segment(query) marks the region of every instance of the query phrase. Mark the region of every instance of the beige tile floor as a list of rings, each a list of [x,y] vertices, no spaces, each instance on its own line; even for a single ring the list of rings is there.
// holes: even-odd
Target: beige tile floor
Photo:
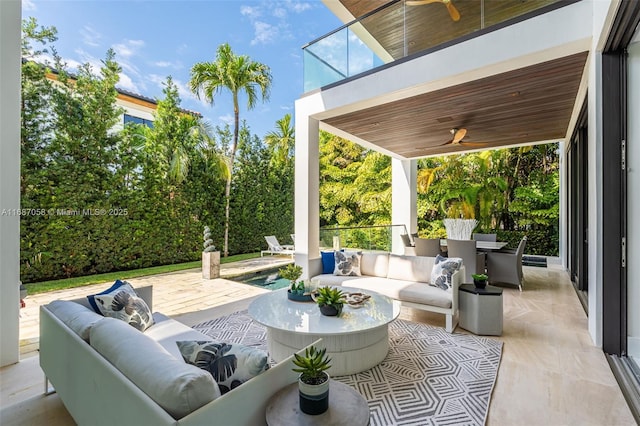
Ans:
[[[525,288],[523,292],[510,288],[504,289],[504,331],[498,339],[504,342],[503,354],[487,420],[487,425],[632,425],[636,424],[600,348],[594,346],[587,331],[587,318],[569,281],[566,273],[557,267],[544,268],[524,267]],[[104,289],[104,284],[70,291],[28,298],[28,307],[22,310],[21,336],[31,342],[24,346],[24,361],[0,370],[0,422],[3,426],[16,425],[73,425],[73,421],[55,394],[46,397],[42,395],[43,375],[38,365],[37,352],[33,351],[37,341],[37,306],[56,298],[73,298]],[[154,310],[163,312],[189,325],[245,308],[251,300],[265,290],[225,279],[203,280],[197,270],[129,280],[136,286],[154,284]],[[444,326],[444,316],[403,308],[401,318]],[[222,274],[239,273],[272,262],[287,263],[288,259],[269,258],[262,261],[238,265],[239,272],[230,268]],[[465,332],[459,328],[455,332]]]

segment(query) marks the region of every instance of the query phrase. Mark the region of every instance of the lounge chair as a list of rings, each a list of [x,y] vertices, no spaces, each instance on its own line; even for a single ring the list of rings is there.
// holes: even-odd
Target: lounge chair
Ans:
[[[272,254],[283,255],[290,255],[294,258],[295,251],[293,245],[284,245],[284,246],[280,244],[275,236],[265,236],[265,239],[268,245],[268,250],[261,250],[261,258],[265,254],[269,254],[274,255]]]

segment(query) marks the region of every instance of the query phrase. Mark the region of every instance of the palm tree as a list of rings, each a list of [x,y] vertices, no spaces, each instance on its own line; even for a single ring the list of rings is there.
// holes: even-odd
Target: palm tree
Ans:
[[[284,165],[288,164],[289,160],[292,156],[295,144],[295,131],[291,124],[291,114],[287,114],[281,119],[276,121],[276,129],[266,134],[265,139],[267,144],[273,152],[272,160]]]
[[[225,90],[229,91],[233,97],[234,119],[234,130],[232,147],[229,157],[229,172],[225,189],[226,204],[225,209],[225,229],[223,253],[225,257],[228,256],[229,212],[231,184],[233,172],[233,165],[238,144],[239,122],[239,96],[242,91],[247,95],[247,109],[253,109],[258,99],[258,90],[260,91],[263,103],[268,99],[272,79],[269,67],[261,63],[253,61],[246,55],[236,55],[227,43],[219,46],[216,53],[216,60],[212,62],[202,62],[194,64],[191,70],[191,78],[189,83],[191,91],[199,98],[203,96],[206,101],[213,104],[215,97]]]

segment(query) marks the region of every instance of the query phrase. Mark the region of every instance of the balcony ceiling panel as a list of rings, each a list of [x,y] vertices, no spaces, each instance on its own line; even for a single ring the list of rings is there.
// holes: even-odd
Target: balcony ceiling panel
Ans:
[[[327,124],[406,158],[412,158],[477,149],[488,149],[564,138],[567,130],[580,84],[587,56],[587,51],[569,56],[481,79],[435,91],[324,119]],[[468,132],[460,145],[445,144],[453,138],[450,132],[451,128],[465,128]]]
[[[386,9],[361,20],[361,24],[371,35],[393,58],[397,59],[422,51],[512,18],[526,14],[542,7],[563,0],[533,0],[527,1],[511,0],[451,0],[460,15],[459,21],[452,20],[445,4],[438,2],[423,5],[407,6],[400,2]],[[358,18],[386,4],[390,0],[339,0],[342,4],[354,17]],[[404,25],[398,25],[404,20]]]

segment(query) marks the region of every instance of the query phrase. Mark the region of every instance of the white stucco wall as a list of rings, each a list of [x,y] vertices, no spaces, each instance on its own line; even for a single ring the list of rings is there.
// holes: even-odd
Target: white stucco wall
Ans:
[[[640,112],[640,32],[637,32],[635,41],[628,49],[628,115],[627,154],[628,204],[627,215],[628,219],[627,246],[628,325],[628,354],[640,360],[640,309],[636,308],[640,305],[640,281],[636,278],[640,276],[640,219],[640,197],[636,196],[640,193],[640,123],[638,119]]]
[[[8,365],[19,361],[19,254],[20,250],[19,239],[19,217],[15,212],[20,206],[20,75],[21,0],[1,0],[0,6],[0,177],[0,249],[0,366]]]

